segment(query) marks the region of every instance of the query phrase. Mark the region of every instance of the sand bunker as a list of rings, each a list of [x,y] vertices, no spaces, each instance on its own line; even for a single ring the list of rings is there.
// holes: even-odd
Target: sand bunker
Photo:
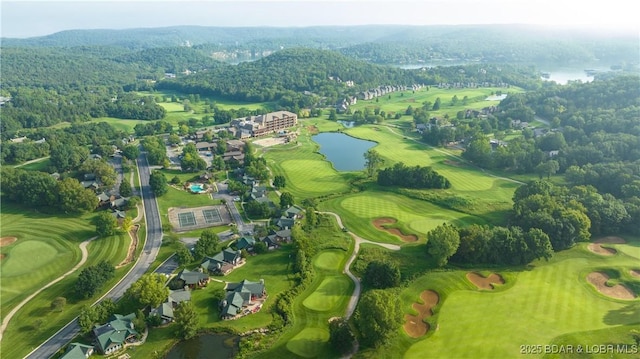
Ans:
[[[7,246],[17,241],[17,238],[15,237],[4,237],[0,238],[0,247],[3,246]]]
[[[599,272],[593,272],[588,274],[587,281],[596,287],[599,292],[607,296],[618,299],[630,300],[635,298],[637,296],[630,289],[623,285],[619,284],[612,286],[607,286],[606,283],[609,278],[605,273]]]
[[[485,277],[478,273],[474,272],[470,272],[466,274],[466,278],[476,286],[480,289],[493,290],[494,288],[494,284],[504,284],[505,282],[503,278],[499,274],[493,273],[486,277]]]
[[[405,323],[403,327],[405,331],[410,337],[415,338],[423,336],[430,329],[429,324],[425,323],[423,320],[434,315],[431,309],[439,303],[439,295],[434,291],[430,290],[426,290],[421,293],[420,298],[423,303],[413,303],[412,308],[418,312],[418,316],[406,314],[404,318],[405,319]]]
[[[630,274],[635,277],[640,277],[640,269],[632,269],[634,270],[630,270]]]
[[[408,235],[403,234],[398,228],[387,228],[387,226],[397,223],[397,220],[393,218],[378,218],[373,221],[374,225],[377,229],[388,232],[399,237],[406,242],[414,242],[418,240],[417,236],[412,234]]]
[[[592,243],[588,245],[588,249],[594,253],[605,256],[611,256],[616,254],[618,252],[612,248],[602,247],[602,244],[623,244],[627,242],[620,237],[610,236],[607,237],[599,238]]]
[[[607,256],[611,256],[616,254],[617,252],[615,249],[611,248],[601,247],[603,246],[599,243],[592,243],[588,245],[588,249],[594,253],[601,255]]]

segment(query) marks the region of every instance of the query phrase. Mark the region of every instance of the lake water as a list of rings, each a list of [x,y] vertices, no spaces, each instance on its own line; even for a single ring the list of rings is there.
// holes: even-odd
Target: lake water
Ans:
[[[320,145],[320,152],[332,163],[334,168],[339,171],[359,171],[365,169],[365,164],[364,153],[377,144],[371,141],[362,140],[340,133],[321,133],[312,137],[314,141]]]
[[[204,334],[194,338],[180,342],[173,347],[164,359],[201,359],[220,358],[218,359],[234,358],[238,350],[239,337],[226,334]]]

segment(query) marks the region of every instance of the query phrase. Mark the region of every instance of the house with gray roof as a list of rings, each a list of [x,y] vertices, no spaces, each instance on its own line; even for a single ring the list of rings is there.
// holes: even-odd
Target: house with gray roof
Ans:
[[[230,248],[226,248],[212,257],[206,256],[201,263],[201,268],[209,272],[209,273],[213,273],[225,275],[232,271],[235,267],[242,264],[243,262],[240,251],[238,249],[237,251]]]
[[[131,343],[136,341],[136,338],[139,333],[134,329],[133,321],[136,317],[136,313],[132,313],[125,316],[117,314],[112,315],[107,323],[103,325],[96,325],[93,330],[94,337],[95,335],[97,347],[100,353],[107,355],[125,347],[127,343]]]
[[[254,282],[246,280],[236,283],[227,283],[226,288],[227,294],[224,300],[220,303],[221,309],[221,317],[224,319],[231,319],[242,313],[243,309],[256,304],[257,301],[264,300],[266,296],[265,284],[263,278],[258,282]],[[259,310],[261,306],[257,306],[253,310],[249,310],[249,313]]]
[[[210,279],[208,275],[204,273],[197,271],[191,271],[184,269],[177,274],[177,279],[183,282],[183,287],[186,286],[192,289],[195,288],[199,288],[203,287],[207,285]]]
[[[184,301],[191,301],[191,291],[182,289],[181,290],[170,291],[166,302],[162,303],[159,307],[155,308],[150,311],[150,315],[157,315],[161,318],[163,323],[169,323],[175,319],[174,310],[177,308],[178,304]]]

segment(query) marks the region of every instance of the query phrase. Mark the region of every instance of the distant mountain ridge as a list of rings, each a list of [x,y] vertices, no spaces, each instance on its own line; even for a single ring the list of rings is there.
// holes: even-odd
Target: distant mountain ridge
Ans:
[[[68,30],[45,36],[22,39],[1,38],[2,47],[53,47],[106,46],[137,50],[165,47],[185,46],[200,50],[204,55],[229,62],[238,62],[257,59],[284,48],[301,47],[337,50],[350,57],[381,64],[404,64],[426,62],[433,60],[449,60],[491,62],[548,63],[583,63],[601,60],[607,64],[637,64],[640,45],[637,33],[606,33],[599,29],[576,28],[545,28],[537,25],[509,25],[444,25],[422,26],[387,25],[348,26],[282,27],[225,27],[181,26],[116,30]]]

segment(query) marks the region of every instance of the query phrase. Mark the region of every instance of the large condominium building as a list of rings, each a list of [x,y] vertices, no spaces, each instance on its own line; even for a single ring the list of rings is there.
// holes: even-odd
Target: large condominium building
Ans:
[[[291,112],[285,111],[278,111],[261,115],[235,119],[231,121],[230,126],[236,137],[241,138],[256,137],[286,129],[295,126],[297,123],[297,115]]]

